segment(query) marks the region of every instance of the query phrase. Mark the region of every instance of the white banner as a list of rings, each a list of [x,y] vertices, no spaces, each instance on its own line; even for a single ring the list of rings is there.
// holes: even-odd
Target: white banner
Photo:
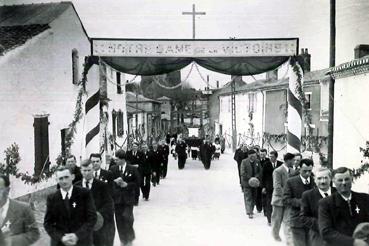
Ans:
[[[298,46],[298,38],[292,39],[279,39],[239,40],[158,40],[143,40],[103,39],[92,39],[92,51],[94,56],[108,56],[131,57],[224,57],[279,56],[292,56],[297,54]]]

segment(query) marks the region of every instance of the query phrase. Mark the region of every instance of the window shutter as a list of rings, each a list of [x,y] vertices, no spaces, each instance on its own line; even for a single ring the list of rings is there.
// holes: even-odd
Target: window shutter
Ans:
[[[122,94],[121,79],[121,74],[120,72],[116,72],[116,76],[117,90],[117,94]]]
[[[75,49],[73,49],[72,52],[72,80],[73,84],[77,85],[79,81],[79,60],[78,51]]]
[[[124,129],[123,125],[124,127],[123,120],[124,120],[123,117],[123,113],[120,109],[118,112],[117,119],[117,135],[120,137],[122,137],[124,133]]]
[[[41,174],[42,171],[48,171],[49,167],[49,141],[48,128],[49,124],[48,119],[48,115],[38,115],[34,117],[34,139],[35,159],[34,174],[37,176]]]

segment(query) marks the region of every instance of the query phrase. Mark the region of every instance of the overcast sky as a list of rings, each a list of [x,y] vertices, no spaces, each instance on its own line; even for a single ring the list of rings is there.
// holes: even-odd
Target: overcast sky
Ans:
[[[153,1],[145,0],[75,0],[74,4],[90,37],[144,38],[192,38],[192,17],[182,15],[182,11],[192,11],[192,3],[196,4],[196,11],[205,11],[207,15],[197,16],[196,21],[196,38],[227,38],[231,37],[242,38],[275,38],[296,37],[300,38],[300,48],[308,48],[312,56],[312,70],[327,68],[329,63],[329,0],[208,0],[157,0]],[[369,0],[337,0],[337,37],[336,64],[348,61],[353,58],[354,48],[359,43],[369,44]],[[38,2],[44,2],[39,0],[1,0],[7,4]],[[217,76],[221,79],[227,80],[229,76],[221,77]],[[211,81],[214,75],[210,74]],[[209,73],[202,70],[205,75]],[[196,79],[191,76],[191,80]]]

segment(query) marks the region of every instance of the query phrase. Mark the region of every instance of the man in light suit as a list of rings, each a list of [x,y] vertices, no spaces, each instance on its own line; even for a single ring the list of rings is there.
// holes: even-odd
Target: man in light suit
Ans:
[[[283,220],[284,228],[284,233],[286,237],[287,244],[292,245],[292,236],[289,225],[289,211],[284,207],[283,200],[283,190],[289,176],[293,175],[293,171],[292,166],[294,162],[294,154],[286,153],[284,156],[284,163],[273,171],[273,190],[272,199],[271,203],[273,207],[272,216],[272,234],[273,238],[277,241],[281,241],[279,234],[280,228]]]
[[[15,246],[26,246],[30,245],[34,243],[39,239],[40,235],[33,213],[29,205],[15,200],[9,199],[10,183],[9,178],[1,173],[0,178],[0,245]]]
[[[359,193],[351,191],[353,176],[351,170],[345,167],[341,167],[333,171],[333,182],[336,188],[337,192],[319,201],[318,222],[320,233],[324,241],[330,246],[369,246],[363,239],[354,239],[352,236],[354,231],[358,224],[365,222],[369,222],[369,195],[365,193]]]
[[[245,204],[246,212],[250,219],[254,218],[253,217],[253,212],[257,197],[257,188],[255,187],[251,187],[249,184],[249,180],[253,177],[257,178],[260,182],[261,184],[262,178],[262,168],[260,162],[257,158],[257,154],[256,154],[255,150],[250,150],[248,153],[248,158],[244,159],[241,164],[241,184],[244,195],[244,200]]]
[[[327,167],[322,167],[317,170],[315,174],[315,182],[317,187],[311,190],[307,191],[302,194],[301,207],[300,215],[300,219],[305,228],[309,229],[309,236],[310,246],[324,246],[326,245],[319,233],[318,220],[318,202],[323,198],[331,195],[336,189],[330,187],[332,176],[331,172]]]
[[[315,187],[315,183],[311,176],[314,162],[310,159],[306,159],[302,159],[299,163],[299,175],[297,175],[288,179],[284,188],[283,201],[284,199],[284,206],[289,208],[290,226],[292,234],[293,244],[295,246],[309,246],[309,230],[306,228],[304,226],[300,219],[301,199],[303,192],[310,190]]]

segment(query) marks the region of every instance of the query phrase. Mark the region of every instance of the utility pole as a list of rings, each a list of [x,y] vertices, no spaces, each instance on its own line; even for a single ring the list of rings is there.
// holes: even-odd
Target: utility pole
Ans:
[[[329,110],[328,133],[328,167],[333,168],[333,145],[334,123],[334,94],[335,80],[331,77],[330,76],[329,85]],[[335,60],[336,38],[336,0],[330,0],[330,57],[329,64],[330,68],[334,67],[335,65]]]
[[[236,119],[236,113],[235,92],[235,82],[237,77],[236,76],[232,76],[231,85],[231,105],[232,123],[232,150],[234,151],[236,150],[237,142],[237,138]]]
[[[196,15],[206,15],[206,12],[196,12],[195,8],[195,4],[193,4],[192,7],[192,12],[182,12],[182,15],[192,15],[192,20],[193,28],[192,28],[193,33],[192,37],[193,35],[193,39],[195,39],[195,19]]]

